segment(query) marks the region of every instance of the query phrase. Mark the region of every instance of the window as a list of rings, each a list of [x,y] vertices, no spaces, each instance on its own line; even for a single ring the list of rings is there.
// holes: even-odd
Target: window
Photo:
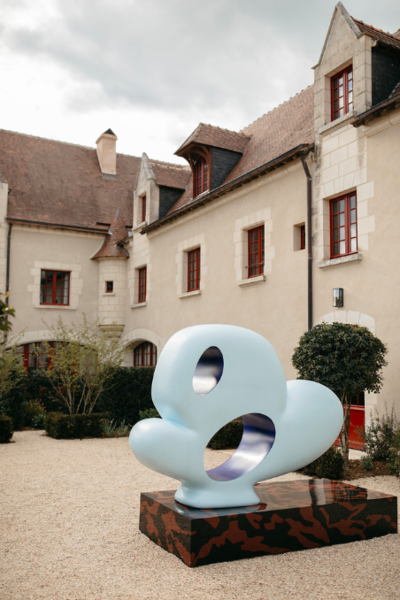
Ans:
[[[331,258],[342,256],[357,252],[358,248],[357,241],[357,205],[355,192],[331,201],[330,206],[331,232]]]
[[[106,281],[106,293],[113,293],[113,281]]]
[[[146,195],[144,195],[141,199],[141,222],[147,221],[146,220]]]
[[[157,360],[157,349],[155,345],[149,342],[144,342],[135,348],[134,353],[134,367],[152,366],[156,366]]]
[[[37,369],[41,368],[45,369],[49,367],[52,368],[52,353],[54,352],[55,344],[54,342],[45,343],[39,342],[37,343],[24,344],[24,345],[18,347],[17,352],[22,362],[24,369],[29,373]]]
[[[332,121],[352,111],[353,109],[353,76],[352,65],[331,78],[331,115]]]
[[[301,225],[300,228],[300,248],[301,250],[306,248],[306,240],[305,225]]]
[[[200,248],[196,249],[188,252],[188,285],[187,290],[188,292],[198,290],[200,289]]]
[[[255,277],[263,274],[264,266],[264,226],[260,226],[248,231],[248,278]]]
[[[49,305],[69,305],[69,292],[70,272],[43,270],[41,272],[40,297],[40,304]]]
[[[194,197],[196,197],[205,191],[209,188],[208,181],[208,164],[204,158],[199,158],[196,163],[194,169]]]
[[[146,298],[147,276],[147,267],[143,267],[138,270],[138,303],[141,303],[146,302]]]

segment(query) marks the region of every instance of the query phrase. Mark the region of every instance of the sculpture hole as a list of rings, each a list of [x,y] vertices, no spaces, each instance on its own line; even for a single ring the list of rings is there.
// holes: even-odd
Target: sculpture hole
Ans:
[[[271,419],[265,415],[258,413],[250,413],[242,416],[241,419],[243,423],[243,433],[239,444],[234,454],[223,463],[217,467],[206,471],[207,475],[212,479],[216,481],[227,481],[239,478],[257,467],[264,459],[272,447],[275,439],[275,427]],[[224,427],[211,439],[214,440],[223,435]],[[238,419],[228,424],[231,429],[238,420]]]
[[[208,348],[202,355],[199,360],[196,367],[193,378],[193,388],[196,393],[197,394],[202,396],[207,394],[214,389],[220,380],[223,372],[224,364],[222,353],[217,347],[213,346]]]

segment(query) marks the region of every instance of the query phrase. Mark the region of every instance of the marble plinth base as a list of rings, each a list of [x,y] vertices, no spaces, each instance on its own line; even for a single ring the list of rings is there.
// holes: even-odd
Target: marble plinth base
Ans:
[[[343,543],[364,540],[397,532],[397,498],[344,483],[323,479],[263,483],[254,487],[261,501],[258,505],[225,509],[195,509],[181,505],[174,500],[175,491],[165,491],[141,494],[140,530],[159,546],[178,557],[188,566],[193,567],[213,563],[306,549],[317,548]]]

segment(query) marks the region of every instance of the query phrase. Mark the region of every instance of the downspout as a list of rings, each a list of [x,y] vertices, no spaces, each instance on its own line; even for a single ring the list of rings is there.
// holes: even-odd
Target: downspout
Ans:
[[[12,223],[9,223],[9,226],[7,240],[7,250],[6,271],[6,302],[8,305],[9,301],[8,295],[9,293],[10,269],[10,255],[11,239]]]
[[[312,283],[312,248],[311,215],[312,184],[312,178],[306,161],[304,157],[301,158],[303,167],[307,180],[307,223],[306,227],[308,263],[307,265],[308,273],[307,282],[308,280],[308,331],[313,327],[313,306]]]

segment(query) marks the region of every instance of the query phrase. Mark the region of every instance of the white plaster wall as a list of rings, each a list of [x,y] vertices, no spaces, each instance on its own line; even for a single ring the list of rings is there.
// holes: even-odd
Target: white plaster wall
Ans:
[[[116,324],[121,326],[125,325],[126,305],[127,269],[127,259],[104,258],[99,260],[99,277],[98,294],[99,318],[102,324],[107,325]],[[113,281],[113,293],[106,293],[106,281]]]

